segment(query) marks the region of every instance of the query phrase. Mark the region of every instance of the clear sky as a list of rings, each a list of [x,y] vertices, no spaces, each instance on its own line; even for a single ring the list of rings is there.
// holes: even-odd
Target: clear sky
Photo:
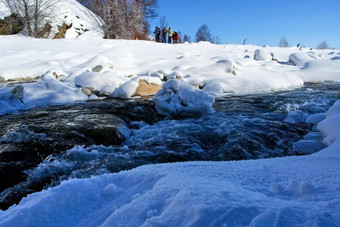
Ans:
[[[218,36],[223,44],[235,43],[236,44],[242,44],[245,38],[248,44],[277,46],[282,37],[285,37],[290,46],[300,44],[314,48],[323,41],[327,42],[329,46],[340,49],[340,0],[205,0],[159,0],[158,16],[165,16],[169,25],[176,31],[180,31],[184,34],[190,35],[193,41],[197,31],[201,25],[207,24],[211,31],[212,35]],[[155,25],[159,25],[159,17],[151,22],[153,30]]]

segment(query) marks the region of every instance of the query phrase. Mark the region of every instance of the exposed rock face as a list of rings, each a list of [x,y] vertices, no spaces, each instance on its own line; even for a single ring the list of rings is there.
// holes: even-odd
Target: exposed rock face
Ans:
[[[72,24],[68,25],[64,23],[62,26],[58,26],[59,30],[59,32],[52,38],[55,39],[60,39],[65,38],[66,31],[72,27]]]
[[[24,95],[24,87],[21,85],[19,85],[17,86],[10,91],[10,92],[14,98],[15,98],[21,101],[21,103]]]
[[[24,27],[24,25],[23,18],[22,18],[16,14],[13,14],[9,16],[4,18],[2,21],[0,18],[0,35],[11,35],[19,33]]]
[[[7,83],[6,79],[4,77],[0,77],[0,83]]]
[[[150,84],[148,83],[144,80],[139,80],[139,84],[136,90],[136,91],[133,96],[150,96],[155,95],[158,91],[162,89],[162,85]]]

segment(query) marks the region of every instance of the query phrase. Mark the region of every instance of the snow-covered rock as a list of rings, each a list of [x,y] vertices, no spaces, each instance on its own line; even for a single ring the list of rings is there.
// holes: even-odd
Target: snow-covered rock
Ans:
[[[213,113],[212,105],[214,102],[214,97],[204,91],[198,89],[191,85],[185,83],[179,80],[173,79],[175,80],[170,80],[163,85],[162,90],[159,91],[153,99],[156,105],[156,109],[159,114],[170,116],[177,115],[189,115],[203,113]]]
[[[24,87],[21,85],[17,85],[17,86],[10,91],[10,92],[14,98],[21,100],[23,99],[24,95]]]
[[[272,60],[272,57],[270,53],[267,48],[263,48],[255,50],[254,55],[254,59],[257,60],[265,60],[267,61]]]
[[[300,51],[298,52],[292,53],[289,57],[290,62],[291,62],[296,66],[303,66],[306,62],[314,60],[313,58],[312,58],[307,54],[304,52]]]
[[[124,77],[118,75],[114,72],[106,71],[108,72],[103,73],[86,71],[75,78],[74,81],[75,85],[85,88],[88,87],[93,87],[95,91],[96,90],[100,91],[102,90],[106,92],[104,93],[111,93],[116,89],[123,83],[126,81]]]
[[[162,82],[160,78],[156,77],[144,76],[139,76],[141,77],[136,77],[125,83],[116,90],[110,95],[110,97],[115,98],[130,98],[136,96],[145,96],[154,95],[160,88],[162,84]],[[151,86],[147,86],[148,83]],[[147,89],[149,88],[150,90]]]

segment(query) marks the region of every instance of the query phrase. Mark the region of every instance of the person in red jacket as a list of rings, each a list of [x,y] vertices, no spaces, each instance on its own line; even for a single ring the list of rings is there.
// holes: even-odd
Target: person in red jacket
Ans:
[[[180,38],[177,32],[174,31],[173,33],[172,40],[173,38],[173,42],[174,44],[179,43]]]

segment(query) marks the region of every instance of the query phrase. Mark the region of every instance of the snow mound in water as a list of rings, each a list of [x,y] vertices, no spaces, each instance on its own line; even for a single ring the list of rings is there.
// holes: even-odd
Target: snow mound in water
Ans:
[[[156,95],[153,100],[155,101],[156,105],[157,113],[169,116],[178,115],[190,115],[200,113],[210,113],[214,112],[212,108],[212,104],[214,103],[214,97],[211,95],[179,80],[170,80],[164,84],[162,88]]]

